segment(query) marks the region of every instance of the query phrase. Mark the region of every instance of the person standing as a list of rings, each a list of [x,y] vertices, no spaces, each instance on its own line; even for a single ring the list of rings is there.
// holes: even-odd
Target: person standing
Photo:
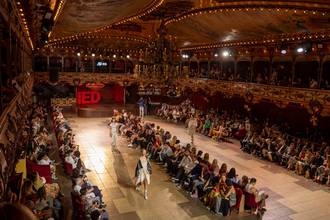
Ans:
[[[144,197],[147,201],[148,197],[147,192],[147,187],[150,183],[150,176],[152,172],[150,162],[147,156],[147,152],[146,149],[142,149],[142,156],[140,157],[136,166],[135,172],[136,182],[135,186],[137,191],[140,191],[140,185],[143,184],[144,186]]]
[[[118,123],[114,120],[116,119],[112,118],[110,124],[109,123],[110,131],[110,136],[112,140],[111,144],[113,152],[116,148],[116,144],[118,135]]]
[[[194,142],[194,136],[197,126],[198,125],[197,120],[194,116],[195,115],[191,115],[191,116],[188,123],[188,133],[191,137],[191,143],[193,146]]]
[[[138,103],[139,109],[139,114],[142,119],[144,116],[144,109],[145,105],[144,107],[144,101],[142,97],[141,97],[138,102],[137,105]]]
[[[152,107],[151,102],[152,104],[151,99],[149,96],[146,101],[147,103],[147,105],[148,115],[152,114],[152,109],[153,111]]]

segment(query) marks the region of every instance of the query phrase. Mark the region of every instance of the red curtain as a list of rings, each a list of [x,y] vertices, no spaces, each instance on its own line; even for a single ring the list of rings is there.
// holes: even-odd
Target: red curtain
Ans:
[[[119,104],[123,104],[124,102],[124,87],[119,85],[115,85],[111,87],[110,92],[113,93],[113,98],[115,102]]]

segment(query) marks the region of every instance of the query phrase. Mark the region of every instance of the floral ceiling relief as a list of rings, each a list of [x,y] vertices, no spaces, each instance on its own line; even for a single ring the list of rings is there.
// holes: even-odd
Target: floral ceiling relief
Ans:
[[[314,14],[310,12],[305,14],[303,11],[295,11],[291,10],[287,11],[283,10],[274,10],[240,11],[225,11],[214,14],[203,14],[190,17],[181,21],[171,23],[167,26],[169,33],[178,36],[178,42],[180,47],[184,46],[185,42],[191,42],[195,45],[211,43],[241,40],[258,39],[269,36],[274,36],[283,34],[298,33],[309,33],[326,31],[330,29],[330,16],[319,13]]]
[[[53,36],[55,38],[71,35],[90,30],[110,24],[126,17],[131,16],[142,10],[153,2],[153,0],[86,0],[71,0],[67,1],[61,14],[55,26]]]

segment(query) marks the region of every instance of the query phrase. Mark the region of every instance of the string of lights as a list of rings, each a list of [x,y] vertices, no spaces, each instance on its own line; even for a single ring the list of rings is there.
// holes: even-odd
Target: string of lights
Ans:
[[[16,1],[16,2],[17,3],[12,5],[14,6],[16,11],[19,16],[20,23],[22,24],[23,30],[23,31],[28,42],[32,50],[34,50],[34,46],[32,41],[29,29],[22,5],[20,1]]]
[[[305,3],[303,4],[294,4],[291,2],[268,2],[270,1],[264,2],[259,2],[255,3],[254,1],[249,2],[239,3],[239,2],[234,4],[230,3],[222,3],[218,6],[202,8],[197,8],[168,19],[165,21],[165,25],[168,25],[172,23],[181,21],[191,17],[206,14],[214,14],[226,12],[245,11],[247,12],[252,11],[270,11],[285,12],[302,13],[306,14],[310,13],[314,15],[319,14],[323,16],[327,16],[330,10],[329,5],[322,5]]]
[[[276,36],[271,36],[271,38],[259,39],[242,41],[222,42],[214,43],[210,44],[198,45],[191,47],[184,47],[178,48],[182,51],[195,50],[212,49],[225,47],[246,46],[252,46],[264,44],[269,43],[278,43],[287,42],[285,43],[303,40],[323,40],[330,39],[330,32],[318,32],[316,33],[303,33],[287,34],[283,34]]]
[[[111,52],[115,52],[119,53],[124,52],[137,53],[141,51],[140,49],[123,49],[105,48],[100,48],[84,47],[84,48],[76,46],[59,46],[55,45],[47,48],[51,51],[49,52],[53,52],[54,49],[66,49],[74,51],[80,51],[80,53],[89,53],[84,51],[90,51],[88,52],[94,51]],[[47,50],[43,49],[40,49],[41,52],[45,52]]]
[[[58,45],[70,42],[75,40],[82,39],[118,39],[122,40],[133,41],[141,43],[146,44],[148,43],[148,39],[140,37],[132,36],[123,36],[105,35],[89,35],[85,36],[81,37],[83,38],[74,37],[69,39],[53,42],[49,43],[48,46],[54,45]]]
[[[63,9],[66,2],[66,0],[60,0],[56,11],[55,13],[54,20],[54,25],[55,25],[58,18]],[[50,38],[50,37],[52,33],[52,32],[51,30],[48,34],[48,38]]]
[[[64,5],[66,2],[66,0],[60,0],[59,4],[56,11],[54,18],[54,23],[55,23],[64,6]]]

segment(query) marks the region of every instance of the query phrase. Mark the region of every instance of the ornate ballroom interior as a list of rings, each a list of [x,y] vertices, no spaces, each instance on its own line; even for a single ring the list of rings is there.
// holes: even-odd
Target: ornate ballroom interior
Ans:
[[[0,215],[10,219],[153,219],[264,219],[268,220],[287,219],[329,219],[330,185],[330,0],[60,0],[0,0]],[[135,169],[144,148],[152,168],[151,183],[140,192],[135,190],[137,178]],[[113,122],[118,136],[114,137]]]

